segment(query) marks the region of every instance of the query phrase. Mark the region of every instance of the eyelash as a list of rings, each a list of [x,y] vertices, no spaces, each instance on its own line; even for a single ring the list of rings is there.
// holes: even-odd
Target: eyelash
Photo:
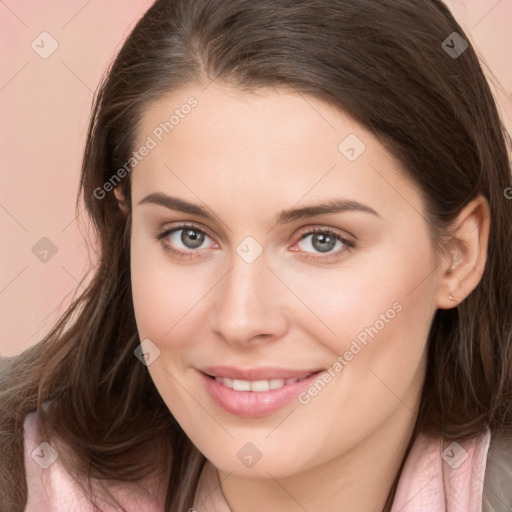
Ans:
[[[329,261],[332,259],[338,259],[342,252],[351,251],[357,247],[355,242],[342,236],[329,228],[316,227],[300,232],[297,242],[299,242],[308,236],[317,233],[322,233],[334,238],[336,240],[342,242],[345,247],[333,252],[324,253],[326,256],[305,256],[307,258],[325,261]],[[175,248],[164,240],[165,238],[174,233],[186,229],[192,229],[209,237],[212,238],[205,230],[193,224],[187,223],[182,223],[170,229],[168,229],[156,235],[155,239],[161,243],[165,251],[177,257],[189,259],[195,257],[198,250],[183,251]],[[305,254],[312,254],[307,252]]]

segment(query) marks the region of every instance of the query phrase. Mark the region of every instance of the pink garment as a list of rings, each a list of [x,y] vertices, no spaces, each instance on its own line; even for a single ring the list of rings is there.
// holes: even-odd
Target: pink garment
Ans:
[[[24,423],[25,435],[25,468],[27,477],[28,493],[28,501],[24,512],[93,512],[94,508],[80,487],[64,469],[60,462],[60,458],[66,455],[60,453],[42,439],[37,438],[36,421],[36,413],[31,413],[26,416]],[[142,485],[130,484],[117,489],[114,495],[126,510],[130,512],[162,512],[164,503],[151,495]],[[98,499],[98,505],[103,512],[117,512],[121,509],[114,504]]]
[[[443,448],[441,444],[441,438],[433,438],[420,434],[415,441],[405,463],[393,504],[392,512],[482,512],[482,505],[485,470],[491,435],[488,428],[483,435],[461,443],[447,442]]]
[[[440,438],[434,438],[421,434],[415,440],[402,472],[391,512],[482,512],[482,495],[487,456],[490,443],[490,433],[488,429],[482,436],[460,443],[447,443],[443,450]],[[26,512],[92,512],[93,508],[82,491],[65,471],[57,459],[44,468],[56,456],[51,447],[43,444],[44,440],[36,439],[36,413],[30,413],[25,420],[25,464],[29,493]],[[221,490],[215,466],[207,460],[203,469],[195,495],[194,508],[197,512],[231,512]],[[114,494],[129,512],[161,512],[164,504],[142,487],[131,484],[124,487]],[[119,508],[99,500],[98,504],[104,512],[116,512]],[[446,492],[446,499],[443,490],[443,479]]]

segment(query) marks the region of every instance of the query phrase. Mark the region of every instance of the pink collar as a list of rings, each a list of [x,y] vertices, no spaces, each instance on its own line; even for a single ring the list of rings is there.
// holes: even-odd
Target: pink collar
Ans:
[[[443,450],[441,438],[420,434],[414,443],[404,466],[391,512],[482,512],[483,487],[486,464],[491,434],[489,428],[483,434],[463,442],[445,442]]]

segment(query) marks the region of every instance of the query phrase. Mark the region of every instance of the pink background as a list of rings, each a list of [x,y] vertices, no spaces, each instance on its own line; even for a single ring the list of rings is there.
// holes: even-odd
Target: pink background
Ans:
[[[1,323],[0,356],[14,355],[39,340],[51,327],[79,287],[78,283],[94,262],[94,252],[91,256],[83,239],[86,224],[75,219],[75,205],[84,140],[94,90],[110,60],[139,17],[153,0],[80,0],[54,1],[2,0],[0,4],[0,116],[0,148],[2,171],[0,177],[0,225],[2,240],[0,282],[0,299]],[[512,53],[510,31],[512,24],[512,0],[448,0],[448,4],[499,82],[493,89],[508,130],[512,133]],[[43,263],[31,249],[44,236],[58,248],[56,254]],[[41,32],[48,32],[59,46],[46,60],[32,49],[32,41],[43,52],[51,48],[51,41]]]

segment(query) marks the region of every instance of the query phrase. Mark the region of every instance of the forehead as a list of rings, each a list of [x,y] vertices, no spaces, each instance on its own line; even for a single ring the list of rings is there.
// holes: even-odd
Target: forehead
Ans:
[[[370,200],[375,208],[391,206],[410,209],[412,204],[421,209],[420,192],[401,172],[399,162],[384,148],[374,136],[342,111],[316,98],[281,89],[261,89],[250,93],[214,83],[205,89],[190,87],[166,95],[146,109],[140,123],[135,150],[147,146],[151,148],[132,171],[134,203],[145,195],[158,191],[171,192],[197,202],[198,197],[207,198],[218,204],[232,204],[235,199],[241,207],[259,200],[260,206],[269,205],[274,197],[289,205],[304,201],[337,196],[357,196],[358,200]]]

